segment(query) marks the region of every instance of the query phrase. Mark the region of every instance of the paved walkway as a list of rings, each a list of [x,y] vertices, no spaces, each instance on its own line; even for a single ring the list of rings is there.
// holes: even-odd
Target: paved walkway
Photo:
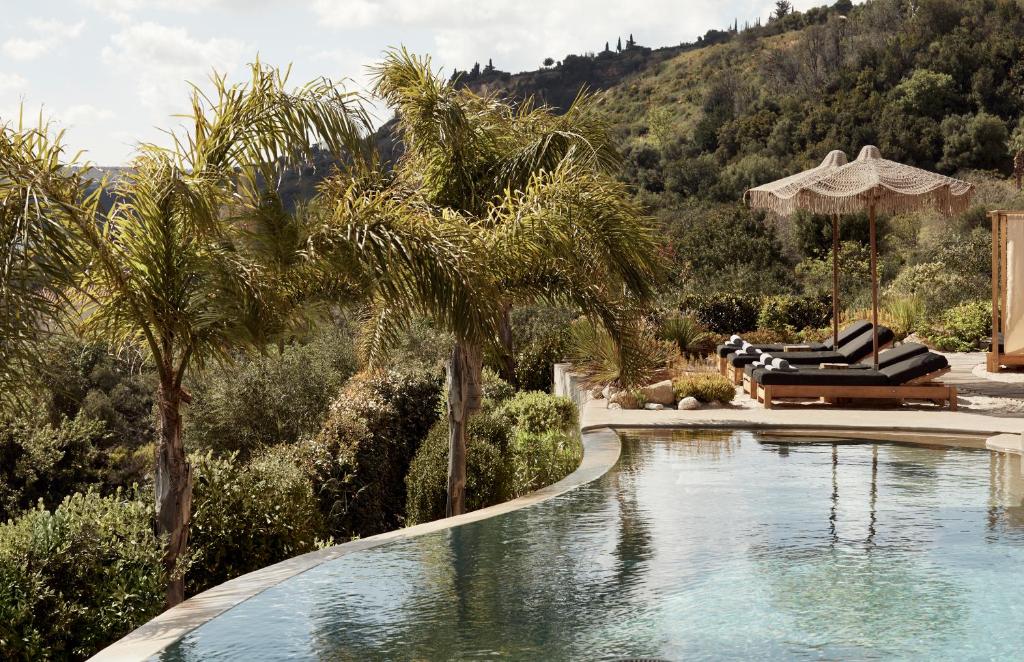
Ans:
[[[603,427],[668,427],[672,426],[778,428],[817,430],[865,431],[873,435],[888,434],[926,433],[930,435],[967,436],[969,445],[984,445],[984,437],[1007,433],[1024,434],[1024,373],[1013,372],[990,375],[984,371],[985,354],[981,353],[947,354],[952,369],[941,380],[959,388],[960,411],[955,412],[926,405],[883,408],[840,408],[806,404],[778,405],[769,411],[753,403],[745,394],[739,395],[733,405],[690,411],[609,410],[604,400],[592,400],[582,405],[581,424],[584,429]]]

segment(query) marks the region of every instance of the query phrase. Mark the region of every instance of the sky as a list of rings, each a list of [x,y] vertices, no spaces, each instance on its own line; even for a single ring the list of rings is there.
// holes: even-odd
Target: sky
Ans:
[[[298,84],[323,75],[357,90],[366,88],[368,67],[389,47],[405,46],[415,53],[427,54],[447,73],[491,60],[498,69],[515,72],[536,69],[547,56],[558,60],[570,53],[596,52],[632,34],[640,45],[655,47],[691,42],[709,29],[769,17],[775,0],[634,0],[626,3],[591,0],[265,0],[0,0],[0,123],[17,123],[20,108],[33,124],[40,115],[65,130],[68,148],[85,151],[85,158],[98,165],[128,164],[137,143],[165,141],[163,130],[179,124],[173,116],[187,110],[188,82],[205,85],[213,69],[227,74],[230,80],[242,80],[246,64],[256,60],[283,67],[292,64],[292,82]],[[824,4],[824,0],[795,0],[797,10]],[[387,109],[376,109],[378,123],[387,119]]]

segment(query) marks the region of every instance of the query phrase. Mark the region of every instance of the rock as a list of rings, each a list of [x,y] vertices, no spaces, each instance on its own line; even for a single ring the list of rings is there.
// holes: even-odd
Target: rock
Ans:
[[[621,410],[622,408],[621,404],[615,403],[611,403],[606,407],[609,409],[617,410]]]
[[[596,385],[591,389],[590,393],[591,399],[602,399],[606,397],[604,393],[604,389],[600,385]]]
[[[665,380],[642,388],[641,391],[645,402],[666,405],[672,405],[675,401],[675,395],[673,386],[671,380]]]
[[[660,403],[650,402],[645,404],[644,409],[656,411],[665,409],[664,405]]]
[[[629,391],[620,390],[613,393],[608,400],[610,404],[619,404],[624,409],[635,409],[639,408],[639,402],[634,394]]]
[[[610,385],[606,385],[602,390],[602,394],[605,399],[610,399],[612,395],[613,395],[620,390]]]
[[[693,396],[684,398],[679,402],[678,407],[679,410],[695,410],[700,409],[701,406],[699,401]]]

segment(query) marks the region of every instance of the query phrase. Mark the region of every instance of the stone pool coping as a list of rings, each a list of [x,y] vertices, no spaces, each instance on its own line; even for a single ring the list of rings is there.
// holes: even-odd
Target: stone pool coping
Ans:
[[[542,502],[563,494],[603,476],[618,460],[621,448],[619,436],[612,429],[590,429],[583,433],[584,455],[578,469],[559,482],[508,502],[454,517],[405,528],[307,553],[235,578],[201,593],[166,611],[99,652],[89,659],[99,661],[146,660],[202,625],[239,604],[288,579],[320,565],[355,552],[366,550],[394,541],[408,539],[500,515]]]

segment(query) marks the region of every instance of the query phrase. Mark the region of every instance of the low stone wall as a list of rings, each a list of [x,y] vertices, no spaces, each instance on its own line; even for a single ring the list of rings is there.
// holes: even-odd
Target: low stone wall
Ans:
[[[567,397],[574,401],[581,413],[590,398],[588,391],[581,384],[581,376],[571,371],[572,365],[568,363],[554,364],[554,394]]]

